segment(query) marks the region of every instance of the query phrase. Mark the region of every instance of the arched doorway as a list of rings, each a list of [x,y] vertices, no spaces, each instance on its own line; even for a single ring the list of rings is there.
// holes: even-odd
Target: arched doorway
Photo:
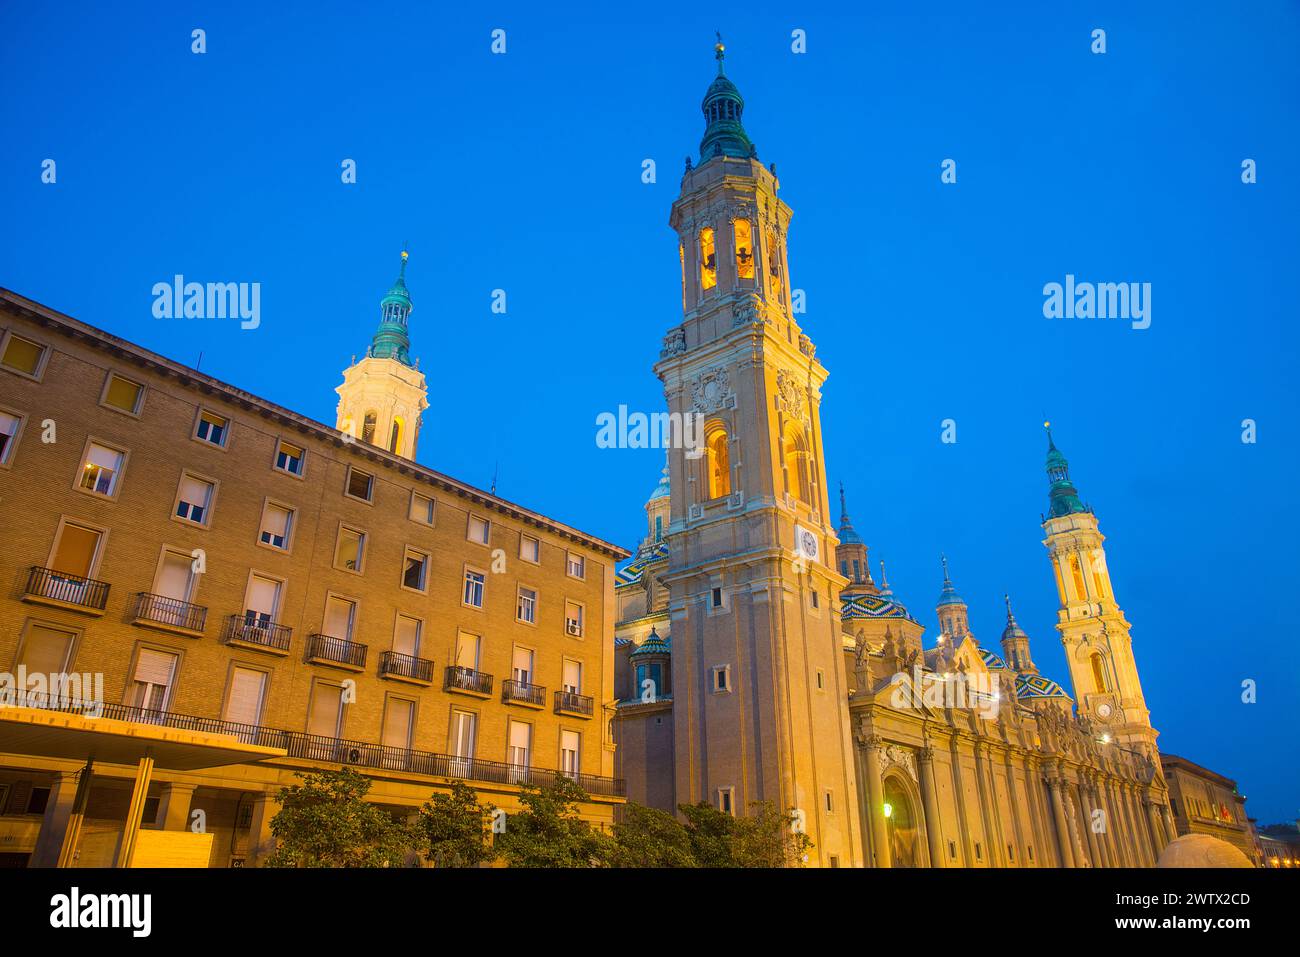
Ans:
[[[887,776],[884,783],[884,809],[891,867],[918,867],[922,865],[920,844],[921,836],[913,804],[906,789],[896,776]]]

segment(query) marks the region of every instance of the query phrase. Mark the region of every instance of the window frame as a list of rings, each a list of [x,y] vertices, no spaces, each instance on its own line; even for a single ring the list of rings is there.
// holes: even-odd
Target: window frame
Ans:
[[[343,493],[346,498],[372,506],[374,505],[377,477],[375,473],[367,471],[349,463],[347,467]],[[362,497],[352,492],[351,486],[354,475],[364,475],[369,477],[368,489],[369,497]]]
[[[488,573],[480,568],[464,563],[463,568],[461,598],[461,606],[481,611],[485,610],[486,586]],[[476,605],[466,600],[469,587],[471,574],[479,575],[483,579],[479,584],[479,593],[480,603]]]
[[[246,580],[245,588],[242,595],[238,615],[245,620],[250,607],[249,601],[253,579],[258,578],[273,582],[277,585],[276,592],[275,607],[271,610],[270,624],[280,624],[285,605],[288,581],[286,576],[274,574],[254,568],[250,568]]]
[[[430,575],[432,564],[432,554],[427,550],[406,544],[403,550],[402,564],[399,574],[399,588],[410,593],[422,595],[428,595],[429,591]],[[422,588],[416,589],[406,584],[405,580],[406,560],[412,552],[424,557],[424,570],[422,578]]]
[[[88,435],[84,443],[73,479],[72,488],[79,493],[100,501],[117,501],[120,495],[131,456],[131,450],[121,444],[93,435]],[[122,454],[122,461],[113,485],[112,493],[108,495],[84,488],[81,482],[91,445],[97,445]]]
[[[24,333],[17,332],[12,327],[4,330],[0,337],[0,369],[10,373],[38,383],[42,382],[48,368],[49,360],[53,352],[52,346]],[[35,371],[31,373],[6,365],[3,361],[5,355],[13,338],[17,338],[35,345],[41,349],[40,357],[37,362]]]
[[[564,616],[565,621],[564,630],[565,636],[577,640],[585,640],[587,620],[585,603],[571,598],[565,597]],[[570,630],[569,625],[570,619],[568,613],[570,604],[576,606],[579,612],[578,623],[578,631],[575,633]]]
[[[272,471],[292,477],[299,480],[305,480],[308,455],[308,450],[305,444],[300,445],[286,438],[281,434],[275,437],[271,465]],[[279,465],[278,461],[281,450],[281,446],[286,444],[293,448],[299,449],[300,453],[299,460],[299,470],[295,472]]]
[[[258,546],[278,554],[291,554],[298,523],[298,509],[286,502],[266,495],[260,512],[255,542]],[[284,547],[277,546],[272,543],[263,541],[262,537],[267,511],[272,506],[289,511],[288,527]]]
[[[491,531],[492,524],[491,519],[484,518],[473,512],[468,512],[466,522],[466,541],[486,547],[490,547]],[[479,539],[472,537],[471,532],[472,525],[475,519],[484,523],[484,539]]]
[[[205,448],[217,449],[223,452],[227,451],[232,432],[233,418],[221,414],[207,407],[200,405],[196,407],[195,415],[190,434],[191,439]],[[198,432],[205,413],[214,417],[223,419],[225,423],[223,434],[223,440],[220,444],[212,442],[199,436]]]
[[[22,437],[26,429],[29,415],[7,405],[0,405],[0,412],[15,418],[18,423],[16,430],[10,437],[10,441],[0,455],[0,469],[11,469]]]
[[[334,548],[332,554],[332,567],[342,572],[358,575],[364,575],[368,552],[369,536],[368,531],[348,522],[340,520],[337,527]],[[339,550],[342,534],[345,529],[360,535],[359,550],[359,556],[355,568],[348,568],[344,565],[339,565]]]
[[[185,655],[185,649],[143,639],[134,642],[126,673],[121,704],[131,707],[160,712],[167,712],[175,699],[181,679]],[[135,687],[135,675],[142,651],[146,649],[161,654],[173,655],[175,659],[170,681],[162,704],[158,709],[149,709],[146,704],[131,705],[130,702],[134,695]]]
[[[520,543],[519,556],[520,560],[533,565],[540,565],[541,561],[541,538],[520,532]],[[524,543],[529,541],[533,542],[536,546],[536,557],[531,559],[524,554]]]
[[[565,569],[566,576],[578,581],[586,581],[586,556],[579,552],[575,552],[571,550],[566,550]],[[574,555],[578,557],[581,569],[581,574],[573,574],[571,567],[571,562]]]
[[[198,528],[206,530],[210,528],[220,485],[220,481],[214,477],[205,476],[190,469],[182,468],[171,510],[171,519],[188,527]],[[182,490],[186,477],[209,485],[211,489],[207,504],[204,508],[204,517],[201,522],[178,514],[178,509],[181,503]]]
[[[711,666],[711,680],[710,689],[712,694],[722,694],[731,693],[734,689],[731,679],[731,665],[729,664]],[[724,680],[719,684],[719,676]]]
[[[274,670],[256,663],[233,658],[228,663],[227,672],[220,706],[221,720],[231,723],[240,724],[240,722],[231,722],[228,713],[234,678],[237,670],[243,670],[261,673],[263,677],[261,699],[259,703],[258,722],[250,727],[262,727],[261,722],[265,717],[267,702],[269,701]]]
[[[24,622],[20,631],[12,662],[12,673],[16,674],[19,665],[23,660],[23,656],[33,628],[40,627],[50,630],[64,632],[71,635],[63,666],[63,674],[69,674],[75,670],[72,666],[76,658],[85,629],[78,625],[53,620],[34,617],[28,617]]]
[[[515,622],[536,628],[540,599],[540,590],[531,585],[523,582],[517,582],[516,611]],[[519,615],[524,590],[532,593],[532,618],[524,618]]]
[[[146,384],[110,368],[107,370],[98,403],[99,407],[136,419],[141,419],[148,388]],[[125,382],[135,386],[139,389],[134,408],[130,409],[124,409],[109,402],[108,397],[114,378],[120,379]]]
[[[436,497],[422,493],[413,487],[410,491],[410,498],[408,503],[407,516],[408,520],[422,527],[435,528],[438,510]],[[417,498],[426,500],[429,504],[429,519],[427,520],[413,517],[414,506]]]
[[[109,528],[74,516],[61,515],[43,568],[52,568],[53,559],[58,550],[62,535],[66,526],[71,525],[94,532],[99,535],[99,541],[86,578],[92,580],[98,580],[109,537]]]

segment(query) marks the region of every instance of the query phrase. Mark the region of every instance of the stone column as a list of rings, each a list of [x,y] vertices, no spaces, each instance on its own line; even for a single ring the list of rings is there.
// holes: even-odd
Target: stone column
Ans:
[[[981,819],[985,838],[988,845],[988,862],[990,866],[998,866],[1000,858],[997,846],[999,839],[995,831],[990,808],[990,801],[984,753],[987,746],[977,740],[974,745],[975,768],[978,800],[980,805]]]
[[[1156,861],[1165,844],[1162,835],[1162,829],[1154,801],[1147,797],[1144,802],[1153,842],[1155,846]]]
[[[1064,781],[1055,777],[1048,777],[1047,783],[1054,816],[1055,830],[1060,850],[1061,866],[1070,868],[1075,866],[1070,834],[1063,803],[1064,797]]]
[[[869,735],[863,743],[866,772],[866,779],[868,807],[867,812],[872,834],[875,866],[884,868],[891,867],[890,863],[886,823],[883,812],[884,801],[879,752],[884,742],[878,735]]]
[[[1030,820],[1036,849],[1035,858],[1031,863],[1037,867],[1051,867],[1049,852],[1050,842],[1049,838],[1050,828],[1043,805],[1044,791],[1042,785],[1042,773],[1035,761],[1026,761],[1026,789],[1030,806]]]
[[[937,787],[934,777],[933,766],[933,749],[927,744],[917,752],[918,762],[918,774],[920,781],[925,818],[925,824],[931,868],[946,867],[946,858],[943,853],[940,815],[938,810]]]
[[[282,807],[271,793],[256,794],[254,799],[246,862],[246,866],[256,866],[274,850],[275,843],[270,826],[272,820]]]
[[[1109,787],[1112,811],[1111,816],[1115,839],[1119,847],[1124,866],[1131,867],[1138,866],[1133,839],[1126,821],[1122,796],[1122,785],[1117,781],[1112,781]]]
[[[1094,826],[1094,815],[1096,808],[1096,804],[1091,792],[1090,782],[1085,778],[1080,780],[1078,787],[1081,807],[1084,815],[1084,826],[1089,852],[1091,856],[1093,867],[1100,868],[1105,867],[1105,860],[1100,837]]]
[[[53,867],[57,864],[73,809],[77,785],[77,771],[57,772],[52,783],[41,826],[29,866],[34,867]]]
[[[190,810],[196,785],[184,783],[167,783],[162,786],[156,822],[158,827],[167,831],[183,831],[188,829]]]

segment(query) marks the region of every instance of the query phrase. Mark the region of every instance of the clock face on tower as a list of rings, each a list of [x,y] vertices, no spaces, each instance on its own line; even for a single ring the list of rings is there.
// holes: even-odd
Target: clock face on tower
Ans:
[[[818,540],[813,532],[803,529],[798,529],[796,533],[797,537],[797,550],[803,555],[810,558],[816,558],[818,554]]]
[[[1113,710],[1110,704],[1104,702],[1099,704],[1096,710],[1098,717],[1105,720],[1110,718]]]

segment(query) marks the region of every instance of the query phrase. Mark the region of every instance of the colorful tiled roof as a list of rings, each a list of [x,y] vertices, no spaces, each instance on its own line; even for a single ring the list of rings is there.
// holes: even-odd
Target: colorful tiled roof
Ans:
[[[995,653],[980,647],[979,652],[980,656],[986,666],[990,669],[1005,669],[1006,665],[1003,659]]]
[[[887,597],[879,595],[865,594],[861,595],[842,595],[841,600],[841,620],[895,618],[914,621],[903,605]]]
[[[616,587],[620,587],[635,583],[639,581],[645,568],[657,561],[667,558],[669,550],[667,541],[661,541],[656,543],[649,549],[638,555],[616,572]]]
[[[648,636],[628,657],[656,654],[667,655],[671,653],[671,638],[661,638],[653,628]]]
[[[1057,682],[1038,674],[1022,674],[1017,677],[1016,684],[1016,692],[1017,698],[1022,700],[1029,699],[1056,698],[1060,697],[1069,698],[1069,696]]]

